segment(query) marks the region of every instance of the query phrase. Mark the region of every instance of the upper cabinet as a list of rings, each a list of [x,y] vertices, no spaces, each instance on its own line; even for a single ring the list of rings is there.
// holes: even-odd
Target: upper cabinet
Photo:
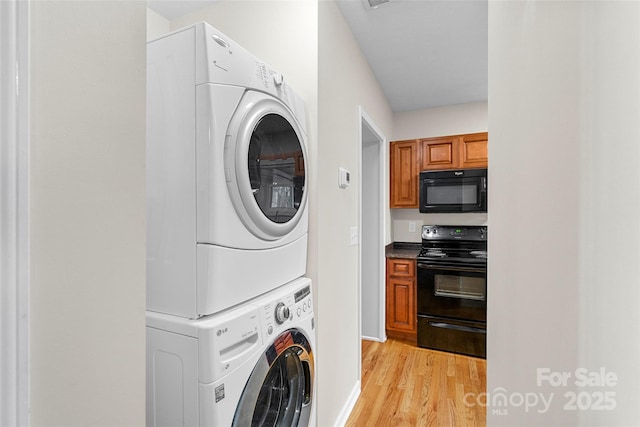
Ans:
[[[479,133],[433,138],[419,139],[422,156],[420,163],[420,170],[437,170],[467,168],[486,168],[488,164],[488,152],[487,148],[488,138],[488,133]]]
[[[399,141],[391,141],[390,146],[390,208],[418,208],[418,178],[421,170],[438,170],[472,168],[486,168],[488,164],[488,132]]]
[[[459,136],[460,157],[460,168],[487,168],[488,164],[488,133],[484,132],[485,133],[479,133],[464,135]]]
[[[420,171],[418,161],[420,157],[417,140],[409,140],[407,141],[392,141],[390,145],[390,185],[391,207],[400,208],[418,208],[418,177]]]
[[[420,163],[420,170],[436,170],[458,168],[460,155],[459,154],[459,137],[455,136],[450,137],[428,138],[419,140],[422,157]]]

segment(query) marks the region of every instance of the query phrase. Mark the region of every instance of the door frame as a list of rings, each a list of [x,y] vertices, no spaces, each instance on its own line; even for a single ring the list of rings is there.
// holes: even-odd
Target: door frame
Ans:
[[[0,0],[0,66],[0,87],[2,108],[0,108],[0,156],[3,164],[0,170],[0,233],[2,237],[0,248],[0,301],[2,308],[0,314],[0,425],[29,426],[29,300],[30,266],[29,251],[29,98],[29,2],[17,0]]]
[[[363,107],[359,105],[358,112],[358,141],[359,145],[358,152],[358,208],[359,212],[358,223],[359,234],[358,255],[358,342],[363,338],[382,342],[386,341],[385,322],[385,291],[384,287],[385,277],[384,242],[386,220],[385,209],[385,187],[387,172],[385,150],[387,140],[382,132]],[[364,125],[376,137],[378,146],[379,172],[379,182],[380,198],[378,204],[378,213],[379,223],[377,229],[379,246],[377,250],[379,256],[378,263],[378,275],[380,282],[377,287],[379,303],[378,309],[380,314],[377,327],[376,336],[362,337],[362,236],[367,231],[363,229],[363,166],[362,162],[363,148],[363,129]],[[361,366],[361,348],[359,345],[359,354],[358,361]],[[361,370],[359,365],[359,375]]]

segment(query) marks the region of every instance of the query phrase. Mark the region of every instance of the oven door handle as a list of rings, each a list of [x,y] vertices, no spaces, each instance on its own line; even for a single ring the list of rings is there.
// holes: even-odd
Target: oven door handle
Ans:
[[[457,266],[449,266],[430,264],[422,263],[418,263],[417,266],[419,268],[436,270],[455,271],[463,272],[482,273],[486,273],[486,268],[461,267]]]
[[[433,327],[445,329],[457,330],[458,331],[478,333],[486,334],[486,329],[471,327],[440,322],[434,322],[428,321],[429,325]]]

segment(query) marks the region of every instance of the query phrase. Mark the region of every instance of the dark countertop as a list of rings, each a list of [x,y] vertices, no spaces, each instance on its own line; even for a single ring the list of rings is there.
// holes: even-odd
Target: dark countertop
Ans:
[[[416,259],[421,249],[421,243],[397,242],[393,242],[385,247],[385,256],[388,258],[399,258]]]

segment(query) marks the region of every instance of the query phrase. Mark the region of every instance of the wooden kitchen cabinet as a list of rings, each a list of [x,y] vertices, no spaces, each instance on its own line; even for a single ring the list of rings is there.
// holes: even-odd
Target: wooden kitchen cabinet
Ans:
[[[390,206],[393,208],[418,208],[418,178],[420,170],[418,160],[420,158],[418,140],[408,140],[406,141],[393,141],[390,145]]]
[[[488,132],[479,133],[409,140],[395,141],[390,142],[390,208],[419,208],[419,173],[423,170],[444,170],[451,169],[488,168]]]
[[[433,138],[420,139],[420,149],[422,153],[420,170],[438,170],[472,168],[486,168],[488,164],[488,133],[482,133],[470,134]]]
[[[387,258],[386,269],[386,332],[389,337],[415,341],[417,336],[417,317],[416,294],[416,263],[415,259]]]
[[[484,132],[484,133],[461,135],[459,139],[460,168],[488,168],[488,133]]]
[[[429,138],[420,140],[420,147],[422,155],[420,165],[420,170],[436,170],[457,168],[459,164],[459,138],[454,135],[449,137]]]

